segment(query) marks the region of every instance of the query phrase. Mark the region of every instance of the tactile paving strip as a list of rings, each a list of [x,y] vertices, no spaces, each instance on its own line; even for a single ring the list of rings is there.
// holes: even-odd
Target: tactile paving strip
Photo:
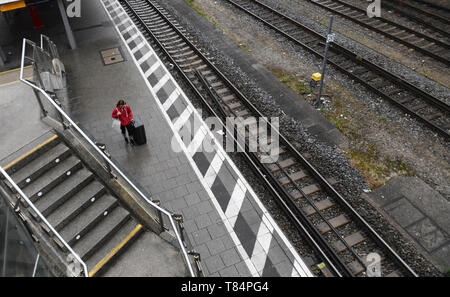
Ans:
[[[253,276],[313,276],[311,272],[274,221],[254,192],[202,119],[200,114],[194,107],[138,29],[121,6],[116,0],[102,0],[104,7],[133,58],[151,91],[157,99],[157,103],[173,131],[181,150],[184,151],[197,175],[204,186],[242,257]],[[207,152],[198,150],[204,142],[213,143],[213,149]],[[192,121],[202,123],[199,127],[191,129]],[[192,133],[190,137],[182,137],[186,128]]]

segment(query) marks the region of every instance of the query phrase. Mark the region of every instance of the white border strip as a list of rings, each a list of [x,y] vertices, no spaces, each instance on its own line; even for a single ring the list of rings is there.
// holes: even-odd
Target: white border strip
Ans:
[[[127,43],[124,39],[115,23],[104,4],[103,0],[100,0],[101,3],[112,22],[121,39],[124,43],[138,69],[166,120],[173,131],[176,139],[189,161],[194,171],[210,197],[227,229],[231,236],[237,247],[242,246],[233,229],[227,219],[209,186],[190,155],[180,136],[176,133],[175,128],[171,120],[165,111],[163,106],[159,100],[137,61]],[[229,156],[224,152],[222,147],[209,129],[206,129],[208,134],[214,141],[216,149],[218,149],[220,155],[224,156],[240,179],[237,182],[241,181],[252,196],[257,204],[261,209],[263,213],[263,222],[266,221],[279,235],[294,257],[293,269],[297,271],[300,276],[306,276],[310,277],[314,276],[300,257],[276,223],[275,223],[262,203]],[[197,111],[178,84],[171,76],[172,81],[183,97],[195,116],[201,120],[202,125],[207,127]],[[254,265],[251,261],[245,261],[249,269],[253,276],[260,276]],[[150,50],[155,56],[161,67],[170,75],[170,73],[156,54],[151,46],[149,45]],[[243,247],[240,252],[243,259],[248,259],[248,256]],[[136,28],[140,36],[148,43],[146,39],[142,34],[140,30]],[[132,26],[136,27],[134,22]],[[292,275],[296,275],[293,271]],[[117,2],[118,0],[111,0]],[[124,9],[120,6],[122,10]]]

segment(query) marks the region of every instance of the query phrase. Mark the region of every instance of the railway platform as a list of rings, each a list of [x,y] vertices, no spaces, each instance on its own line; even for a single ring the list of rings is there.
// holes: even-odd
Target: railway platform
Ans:
[[[286,277],[313,276],[304,260],[298,254],[258,198],[256,194],[209,130],[204,122],[192,134],[190,140],[182,139],[180,133],[181,126],[202,118],[150,46],[135,27],[116,0],[83,1],[82,18],[70,20],[78,48],[71,51],[63,33],[50,36],[58,47],[60,56],[65,66],[68,86],[67,96],[61,100],[71,118],[97,140],[103,142],[119,167],[142,186],[152,199],[161,201],[161,206],[169,211],[182,214],[184,219],[184,228],[195,251],[200,253],[204,276],[236,277],[241,276],[281,276]],[[111,128],[111,113],[118,99],[125,99],[137,117],[146,125],[147,145],[133,146],[126,144],[121,134]],[[148,275],[145,259],[146,245],[142,244],[134,247],[114,260],[119,264],[108,271],[113,275]],[[205,139],[215,144],[213,151],[207,152],[196,150]],[[29,99],[35,101],[32,94],[28,94]],[[13,148],[4,147],[8,152]]]
[[[258,198],[226,153],[218,146],[213,153],[187,153],[187,148],[194,143],[179,142],[184,149],[177,154],[173,149],[173,144],[182,125],[197,116],[196,111],[145,40],[116,1],[93,1],[88,9],[96,14],[91,25],[86,18],[82,20],[84,28],[92,28],[74,33],[78,43],[78,50],[65,52],[61,56],[67,68],[69,80],[68,104],[72,115],[97,138],[104,142],[121,167],[128,171],[154,198],[160,200],[163,207],[175,213],[183,214],[185,228],[196,251],[200,253],[205,276],[307,276],[311,274],[279,228],[262,205]],[[123,137],[111,129],[111,113],[117,101],[124,97],[136,116],[145,124],[148,141],[147,145],[133,147],[125,143]],[[100,51],[119,48],[118,63],[107,64],[112,60],[102,59]],[[200,128],[204,137],[211,137],[204,126]]]
[[[237,91],[232,92],[215,75],[222,76],[213,57],[211,63],[190,56],[189,49],[197,52],[195,42],[181,45],[177,36],[185,40],[184,32],[166,11],[143,1],[96,0],[82,2],[81,17],[58,19],[64,11],[51,6],[43,7],[44,25],[39,32],[22,22],[16,31],[5,27],[0,16],[0,35],[7,31],[9,64],[0,69],[0,106],[9,111],[0,120],[2,125],[0,155],[0,194],[11,202],[20,196],[25,197],[24,209],[29,208],[28,196],[61,234],[62,242],[55,239],[58,235],[44,218],[33,227],[55,242],[63,252],[55,251],[55,243],[43,257],[49,259],[66,257],[63,245],[85,265],[85,276],[195,276],[189,258],[201,259],[201,274],[210,277],[310,277],[313,265],[328,276],[326,259],[322,264],[314,255],[300,256],[284,232],[289,232],[297,247],[302,240],[273,218],[258,196],[265,197],[264,190],[277,196],[282,205],[303,195],[311,206],[302,208],[307,214],[320,216],[325,222],[317,226],[317,237],[333,230],[337,236],[326,239],[334,245],[323,244],[331,251],[354,253],[355,261],[336,259],[345,275],[361,275],[371,271],[370,266],[356,251],[360,246],[372,247],[371,238],[382,248],[385,276],[415,275],[411,268],[403,264],[405,271],[395,269],[402,260],[334,189],[335,179],[326,179],[305,161],[296,165],[295,160],[304,158],[297,152],[288,152],[281,143],[278,163],[260,167],[252,163],[262,155],[246,153],[245,165],[222,147],[222,123],[213,127],[202,119],[201,99],[211,114],[216,114],[199,90],[207,92],[219,111],[222,107],[218,96],[233,113],[254,120],[249,114],[262,115],[234,102]],[[362,196],[431,262],[445,270],[448,265],[448,201],[418,179],[400,177],[391,180],[388,184]],[[271,73],[211,26],[206,20],[195,15],[186,21],[227,53],[228,57],[250,78],[260,84],[284,113],[301,122],[312,136],[330,146],[336,146],[343,140],[337,129],[316,110],[281,83]],[[135,146],[126,142],[120,132],[112,127],[111,111],[122,98],[130,105],[134,116],[145,124],[147,144]],[[20,65],[21,40],[34,40],[22,44],[33,49],[25,60],[37,62],[24,68],[25,83],[19,82],[20,69],[3,70]],[[262,190],[255,178],[265,179],[277,170],[276,165],[286,176],[269,185]],[[194,12],[185,2],[174,0],[170,5],[179,12]],[[353,228],[360,222],[373,238]],[[241,174],[240,169],[247,174],[247,166],[253,166],[255,177]],[[337,210],[342,211],[334,201],[345,207],[347,211],[337,217]],[[49,82],[60,84],[61,79],[63,87],[47,88]],[[172,225],[164,221],[159,204]],[[38,89],[44,97],[44,106],[37,95]],[[171,41],[183,50],[172,50]],[[336,216],[331,220],[323,214],[327,212]],[[11,182],[4,170],[17,179]],[[191,89],[184,84],[202,84]],[[54,45],[47,36],[57,45],[58,53],[52,50]],[[32,266],[34,260],[30,258],[25,265]],[[188,67],[172,76],[179,67]],[[289,181],[298,189],[291,191]],[[305,226],[299,223],[294,226],[299,229]],[[190,76],[198,79],[179,80]],[[154,45],[162,41],[164,48]],[[303,184],[295,182],[306,177]],[[40,46],[49,53],[43,55]],[[161,51],[170,52],[165,58]],[[0,208],[0,222],[4,212]],[[104,149],[112,156],[100,152]]]

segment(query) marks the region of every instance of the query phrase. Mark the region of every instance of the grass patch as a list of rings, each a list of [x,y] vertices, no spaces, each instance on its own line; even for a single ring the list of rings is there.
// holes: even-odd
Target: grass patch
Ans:
[[[326,113],[325,116],[328,120],[334,124],[341,133],[344,133],[348,125],[348,118],[346,118],[346,117],[334,114]]]
[[[239,47],[244,50],[248,53],[252,52],[250,51],[252,50],[249,50],[247,46],[245,44],[241,43],[239,43]]]
[[[361,125],[361,119],[355,111],[364,107],[352,95],[341,86],[328,81],[328,86],[325,87],[324,92],[329,92],[333,94],[333,99],[327,105],[320,108],[321,113],[331,122],[335,125],[340,132],[347,137],[352,145],[347,149],[342,152],[349,158],[352,165],[359,170],[372,189],[383,185],[393,177],[400,175],[406,175],[411,176],[415,174],[413,170],[409,168],[403,160],[379,152],[376,148],[374,143],[364,141],[365,138],[364,129],[368,128],[365,124]],[[269,67],[267,68],[277,76],[280,81],[289,87],[306,100],[313,100],[315,96],[309,96],[303,95],[310,93],[309,86],[304,77],[296,76],[289,74],[280,69]],[[379,121],[380,126],[384,126],[387,121],[387,116],[374,117],[368,122]]]
[[[293,79],[293,77],[289,76],[285,76],[287,77],[283,77],[279,80],[284,83],[288,83],[292,81]]]
[[[309,87],[309,83],[305,82],[305,78],[302,76],[293,76],[284,72],[280,70],[272,69],[269,66],[269,70],[275,74],[279,79],[281,82],[285,84],[298,94],[300,95],[311,94],[312,92]]]
[[[195,0],[185,0],[186,3],[190,6],[198,13],[204,17],[207,18],[207,15],[195,4]]]
[[[371,189],[384,185],[390,178],[400,175],[406,175],[411,176],[415,174],[415,172],[407,167],[406,163],[398,158],[386,157],[382,157],[373,144],[371,144],[366,147],[361,149],[350,149],[344,152],[350,159],[351,164],[362,172]]]
[[[444,274],[446,277],[450,277],[450,267],[448,267],[444,272]]]

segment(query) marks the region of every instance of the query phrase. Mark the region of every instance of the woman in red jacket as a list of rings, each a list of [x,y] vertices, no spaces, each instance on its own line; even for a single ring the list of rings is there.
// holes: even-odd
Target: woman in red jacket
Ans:
[[[115,118],[119,119],[121,124],[121,131],[127,143],[129,142],[128,138],[126,136],[126,131],[127,129],[132,145],[134,141],[132,137],[133,133],[133,127],[132,123],[133,117],[131,109],[126,103],[124,100],[119,100],[117,104],[112,113],[112,117]]]

